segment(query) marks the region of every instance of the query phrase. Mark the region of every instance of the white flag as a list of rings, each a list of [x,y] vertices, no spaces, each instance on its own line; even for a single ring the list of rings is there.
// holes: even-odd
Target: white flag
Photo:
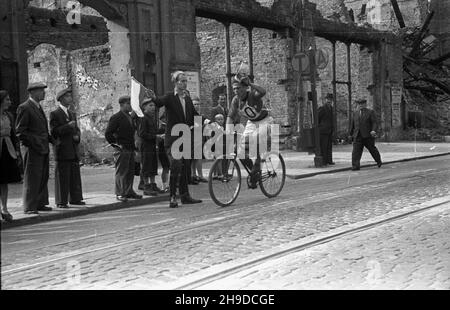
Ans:
[[[140,107],[140,103],[143,101],[146,89],[145,87],[134,78],[132,76],[131,83],[131,106],[133,110],[138,116],[139,117],[144,117],[144,115]]]

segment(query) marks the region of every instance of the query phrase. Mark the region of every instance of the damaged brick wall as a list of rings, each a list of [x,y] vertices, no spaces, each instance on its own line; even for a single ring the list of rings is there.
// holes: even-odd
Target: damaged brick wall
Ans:
[[[75,31],[71,30],[69,43],[65,41],[67,25],[63,25],[61,11],[29,7],[28,12],[39,12],[34,17],[35,25],[29,27],[28,39],[29,55],[28,59],[29,77],[30,82],[43,81],[48,85],[46,99],[43,106],[47,115],[58,106],[55,98],[58,91],[68,86],[72,87],[74,100],[82,133],[82,140],[81,151],[84,155],[86,161],[95,162],[111,157],[111,150],[105,147],[106,143],[104,133],[108,121],[111,115],[119,110],[118,99],[121,95],[129,94],[130,82],[130,46],[127,29],[111,21],[103,19],[99,13],[88,7],[84,7],[82,11],[95,16],[82,16],[82,21],[96,21],[100,31],[93,31],[90,23],[82,24],[79,29],[89,27],[89,39],[84,34],[85,30]],[[59,20],[55,23],[49,22],[47,16],[60,16]],[[40,6],[49,6],[48,1],[35,2],[31,5]],[[34,49],[36,42],[33,37],[52,44],[40,44]]]
[[[265,104],[272,110],[272,114],[278,124],[289,123],[288,102],[288,93],[286,89],[287,71],[287,59],[290,48],[290,40],[280,38],[279,34],[269,30],[256,28],[253,31],[254,73],[256,83],[267,89],[267,94],[264,99]],[[213,93],[215,89],[226,85],[225,25],[213,20],[202,18],[196,18],[197,30],[197,37],[201,50],[201,97],[203,106],[209,109],[217,103],[217,93],[213,98]],[[231,52],[232,72],[236,73],[241,61],[248,62],[248,34],[247,29],[239,25],[234,24],[230,25],[231,42]]]

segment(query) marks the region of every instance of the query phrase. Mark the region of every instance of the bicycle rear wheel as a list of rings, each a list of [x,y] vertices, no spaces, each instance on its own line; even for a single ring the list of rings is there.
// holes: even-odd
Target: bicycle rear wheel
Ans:
[[[285,183],[286,173],[285,163],[283,157],[278,153],[274,152],[270,152],[261,157],[261,176],[259,180],[259,183],[262,193],[269,198],[276,197],[281,192],[283,188]]]
[[[218,159],[213,164],[209,173],[208,184],[209,182],[209,192],[212,199],[218,206],[225,207],[231,205],[238,197],[241,187],[241,172],[238,163],[235,159]]]

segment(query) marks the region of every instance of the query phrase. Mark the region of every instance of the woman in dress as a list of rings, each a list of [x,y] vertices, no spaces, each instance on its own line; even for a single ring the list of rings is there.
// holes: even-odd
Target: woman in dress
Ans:
[[[11,105],[11,101],[8,92],[0,89],[0,115],[1,119],[0,126],[0,172],[1,170],[0,179],[1,214],[3,220],[10,222],[14,219],[8,211],[7,207],[8,191],[8,183],[16,183],[21,181],[21,177],[17,159],[20,153],[19,152],[18,141],[15,134],[14,127],[14,120],[12,114],[7,111]]]

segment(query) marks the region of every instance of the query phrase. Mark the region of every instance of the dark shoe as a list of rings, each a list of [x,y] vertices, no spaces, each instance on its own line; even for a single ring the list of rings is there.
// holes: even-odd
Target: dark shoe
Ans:
[[[143,195],[150,196],[157,196],[157,191],[154,190],[152,184],[147,184],[149,185],[146,185],[143,193],[145,194]]]
[[[66,204],[59,204],[58,203],[57,208],[66,209],[70,207]]]
[[[335,162],[330,162],[328,163],[326,164],[328,165],[335,165]]]
[[[35,214],[39,214],[39,212],[37,211],[30,210],[32,211],[25,211],[24,214],[30,215]]]
[[[198,181],[202,183],[208,183],[208,180],[204,178],[200,177]]]
[[[145,188],[145,184],[142,182],[140,182],[138,186],[139,191],[140,190],[144,190]]]
[[[129,194],[125,197],[127,198],[132,199],[141,199],[144,197],[141,195],[136,194],[138,193],[131,193],[133,194]]]
[[[157,185],[156,183],[151,183],[150,185],[152,190],[156,192],[157,193],[161,193],[162,191]]]
[[[47,206],[43,206],[39,208],[38,207],[38,211],[52,211],[52,208]]]
[[[377,163],[378,168],[381,168],[382,164],[381,160],[380,162]]]
[[[2,211],[1,215],[2,219],[3,219],[7,222],[12,222],[13,220],[13,218],[11,214],[9,213],[3,213]]]
[[[79,202],[71,202],[68,204],[75,205],[86,205],[86,203],[82,201],[77,201]]]
[[[191,179],[188,184],[193,185],[197,185],[200,183],[198,182],[193,179]]]
[[[191,198],[193,197],[188,196],[184,198],[181,198],[181,203],[184,204],[193,204],[202,203],[202,200]]]
[[[123,196],[116,196],[116,199],[119,201],[123,202],[127,202],[128,201],[127,197]]]
[[[361,169],[358,167],[352,167],[351,171],[352,170],[353,171],[357,171]]]
[[[169,207],[172,208],[178,208],[178,203],[176,197],[171,197],[170,200]]]

